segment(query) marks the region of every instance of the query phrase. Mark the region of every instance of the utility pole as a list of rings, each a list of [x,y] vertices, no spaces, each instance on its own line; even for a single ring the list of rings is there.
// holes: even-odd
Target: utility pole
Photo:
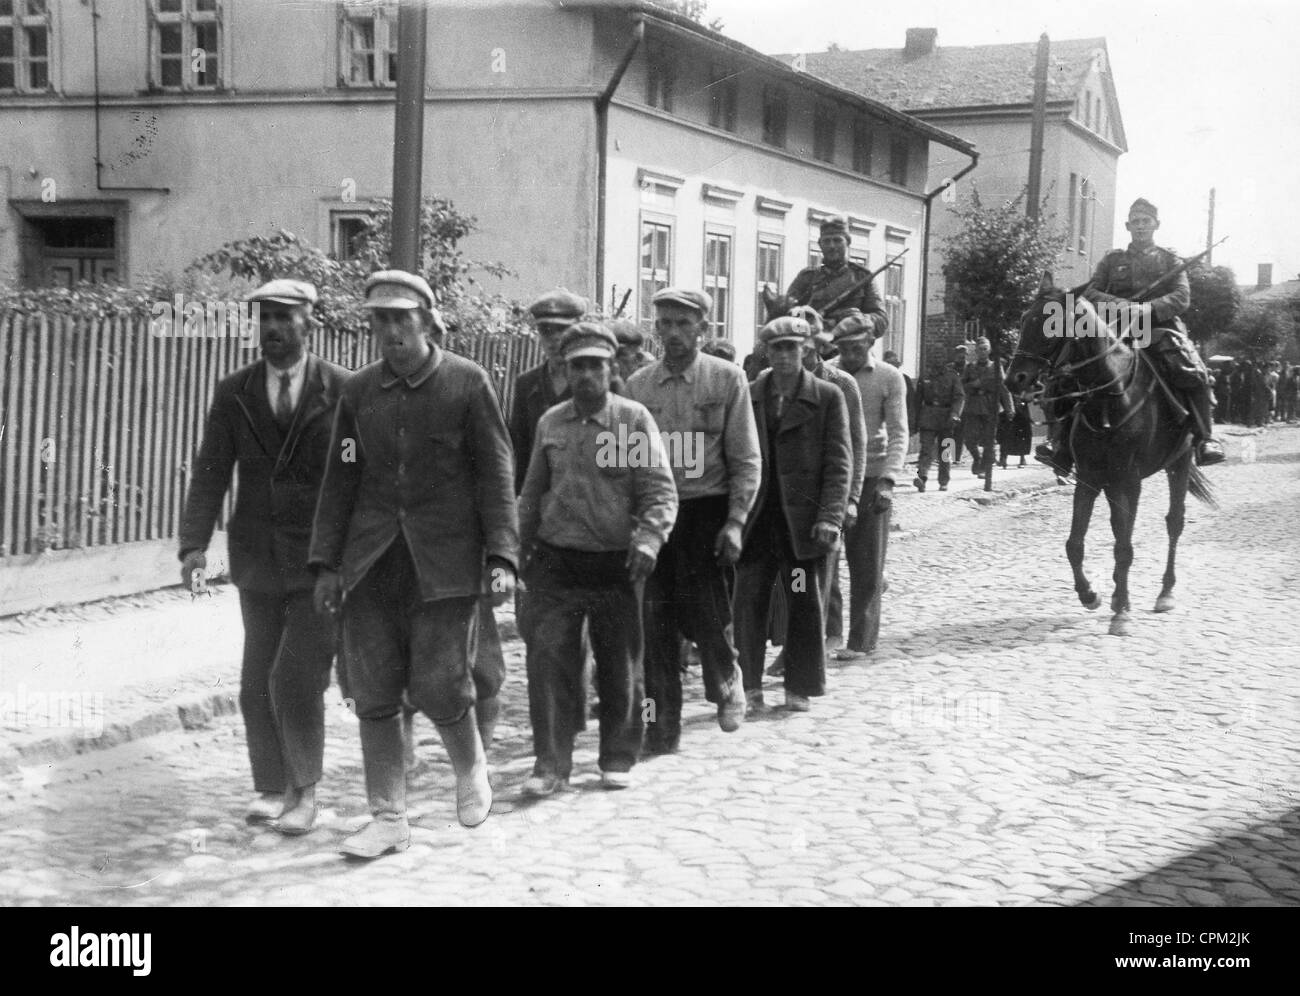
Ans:
[[[1212,250],[1214,242],[1214,231],[1215,209],[1216,189],[1212,187],[1209,192],[1208,219],[1206,242],[1207,251],[1206,262],[1206,268],[1212,267]]]
[[[427,7],[423,0],[401,0],[398,17],[397,77],[393,158],[393,205],[390,264],[394,268],[418,274],[421,257],[420,230],[425,78],[426,72]]]
[[[1048,35],[1044,32],[1039,38],[1036,56],[1031,125],[1031,140],[1026,211],[1029,218],[1037,219],[1039,215],[1039,202],[1041,198],[1041,182],[1050,44]]]

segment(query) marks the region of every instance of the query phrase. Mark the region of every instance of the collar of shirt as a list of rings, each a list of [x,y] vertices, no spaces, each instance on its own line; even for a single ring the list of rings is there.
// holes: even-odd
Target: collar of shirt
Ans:
[[[273,403],[278,398],[282,376],[288,374],[290,381],[290,388],[291,398],[296,398],[297,390],[304,376],[308,353],[304,352],[299,360],[290,368],[280,369],[273,366],[270,362],[266,362],[266,371],[268,394]]]
[[[572,398],[562,403],[563,408],[559,416],[567,421],[588,421],[593,422],[605,428],[610,428],[612,417],[607,395],[599,410],[589,415],[585,415],[578,411],[575,403]]]
[[[395,373],[385,360],[383,371],[385,376],[380,382],[380,387],[387,390],[403,380],[407,387],[413,389],[417,388],[430,377],[441,361],[443,351],[434,343],[430,342],[430,353],[420,368],[410,374],[403,377]]]
[[[675,378],[680,378],[687,384],[693,384],[699,363],[701,354],[697,351],[691,362],[680,373],[669,370],[665,360],[659,360],[661,369],[657,378],[657,384],[662,385]]]

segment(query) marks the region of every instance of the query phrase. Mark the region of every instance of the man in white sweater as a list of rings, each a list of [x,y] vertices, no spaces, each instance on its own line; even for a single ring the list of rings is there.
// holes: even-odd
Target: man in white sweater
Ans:
[[[833,329],[833,341],[840,354],[835,362],[844,371],[854,376],[860,390],[865,427],[866,461],[857,522],[844,533],[844,553],[849,567],[850,585],[849,633],[845,647],[835,654],[837,660],[859,660],[876,648],[880,624],[882,585],[894,486],[903,469],[908,439],[905,381],[900,369],[871,357],[872,347],[884,329],[874,315],[848,314]]]

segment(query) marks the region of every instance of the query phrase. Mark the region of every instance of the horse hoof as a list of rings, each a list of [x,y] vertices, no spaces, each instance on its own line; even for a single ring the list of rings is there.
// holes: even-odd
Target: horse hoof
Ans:
[[[1085,608],[1091,611],[1095,611],[1101,606],[1102,602],[1099,594],[1094,593],[1090,601],[1084,601],[1083,604]]]
[[[1175,601],[1172,595],[1160,595],[1156,601],[1154,609],[1155,613],[1163,613],[1172,611],[1175,607]]]
[[[1125,615],[1116,615],[1111,621],[1109,629],[1109,634],[1113,636],[1124,637],[1128,635],[1128,617]]]

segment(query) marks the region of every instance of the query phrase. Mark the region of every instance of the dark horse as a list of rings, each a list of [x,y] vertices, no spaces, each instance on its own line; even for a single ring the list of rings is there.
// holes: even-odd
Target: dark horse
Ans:
[[[1167,517],[1168,551],[1162,589],[1154,607],[1157,613],[1174,609],[1176,547],[1183,528],[1187,492],[1214,507],[1214,499],[1208,481],[1194,464],[1187,413],[1159,382],[1149,357],[1119,338],[1088,301],[1080,299],[1071,314],[1066,307],[1074,298],[1053,285],[1051,274],[1045,274],[1034,302],[1022,320],[1020,340],[1005,381],[1010,390],[1024,397],[1043,387],[1045,404],[1077,403],[1071,434],[1076,470],[1072,525],[1066,547],[1079,600],[1091,610],[1102,603],[1083,570],[1085,539],[1097,496],[1104,491],[1110,507],[1115,560],[1110,634],[1127,635],[1130,605],[1127,576],[1133,559],[1132,536],[1143,480],[1163,469],[1169,478],[1170,502]]]

